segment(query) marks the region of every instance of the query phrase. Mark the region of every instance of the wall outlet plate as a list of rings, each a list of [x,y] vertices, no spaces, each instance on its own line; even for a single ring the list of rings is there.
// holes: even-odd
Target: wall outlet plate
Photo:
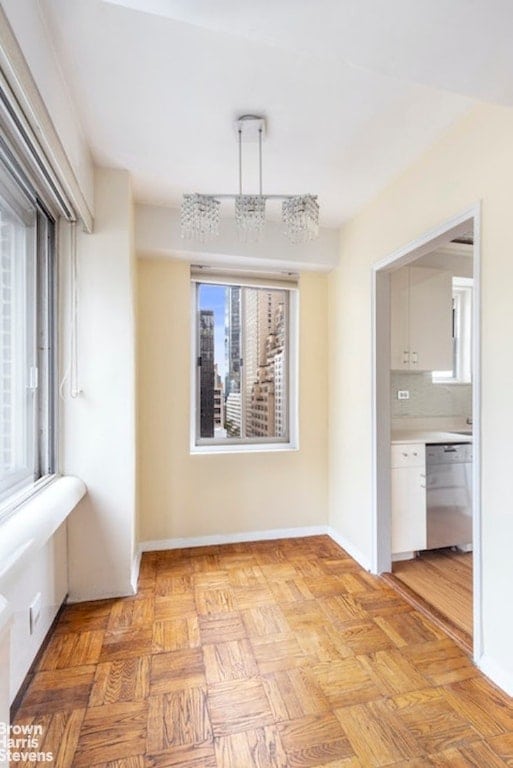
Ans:
[[[409,390],[398,390],[397,393],[397,399],[400,400],[408,400],[410,396],[410,394]]]

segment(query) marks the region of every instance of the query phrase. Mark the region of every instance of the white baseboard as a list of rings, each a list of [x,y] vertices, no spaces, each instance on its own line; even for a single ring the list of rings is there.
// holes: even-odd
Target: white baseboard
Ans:
[[[392,562],[400,562],[415,559],[416,551],[410,551],[408,552],[404,552],[392,554],[391,558]]]
[[[513,674],[510,672],[505,670],[491,658],[484,653],[476,663],[479,669],[495,684],[510,696],[513,696]]]
[[[146,552],[173,549],[177,549],[235,543],[271,540],[286,538],[300,538],[318,535],[330,535],[330,529],[326,526],[309,526],[285,529],[273,529],[261,531],[252,531],[228,534],[216,534],[204,536],[142,541],[139,545],[140,552]]]
[[[113,589],[94,588],[85,592],[76,592],[70,590],[67,600],[67,604],[72,604],[92,601],[130,597],[137,593],[135,591],[130,583],[127,588]]]
[[[368,571],[370,571],[371,567],[369,559],[356,547],[347,539],[331,527],[327,527],[326,532],[339,546],[363,568]]]
[[[196,547],[201,546],[209,546],[219,544],[238,543],[271,540],[286,538],[300,538],[319,535],[327,535],[332,539],[366,570],[370,571],[370,561],[350,542],[329,526],[309,526],[285,529],[273,529],[262,531],[252,531],[229,534],[217,534],[206,536],[144,541],[139,544],[140,552],[145,552]]]
[[[133,590],[133,594],[137,594],[137,588],[140,568],[141,558],[141,551],[140,547],[137,547],[133,557],[130,582]]]

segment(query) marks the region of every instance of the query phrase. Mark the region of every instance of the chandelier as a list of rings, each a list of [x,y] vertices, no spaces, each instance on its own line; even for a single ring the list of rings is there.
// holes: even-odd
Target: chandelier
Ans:
[[[238,194],[184,194],[181,210],[181,238],[206,242],[219,235],[219,230],[221,199],[235,200],[235,223],[240,239],[244,241],[259,241],[265,226],[265,212],[267,200],[282,200],[282,219],[287,237],[291,243],[304,243],[317,237],[319,228],[319,208],[316,195],[263,194],[262,179],[262,143],[265,130],[265,118],[253,115],[243,115],[235,122],[238,139],[238,154],[239,188]],[[258,141],[259,194],[243,194],[242,165],[242,150],[243,142]]]

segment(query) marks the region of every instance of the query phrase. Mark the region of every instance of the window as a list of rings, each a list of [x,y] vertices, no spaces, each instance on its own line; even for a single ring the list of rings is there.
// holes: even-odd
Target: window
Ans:
[[[448,371],[432,371],[432,380],[436,383],[471,383],[472,341],[472,298],[473,282],[472,278],[454,277],[453,282],[452,299],[453,303],[452,312],[453,342],[453,369]]]
[[[294,364],[296,354],[292,344],[291,323],[295,305],[295,288],[281,284],[244,285],[237,282],[206,281],[204,277],[193,280],[195,329],[194,360],[193,449],[204,446],[243,446],[269,444],[293,446],[296,427],[292,420],[295,385]]]
[[[54,472],[54,351],[54,223],[34,196],[18,182],[12,163],[4,156],[0,165],[0,280],[1,302],[0,327],[0,513],[9,508],[14,494],[32,487],[37,480]]]

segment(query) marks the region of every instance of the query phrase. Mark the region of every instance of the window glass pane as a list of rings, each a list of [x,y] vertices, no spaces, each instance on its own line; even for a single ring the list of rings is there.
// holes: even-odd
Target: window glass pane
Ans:
[[[19,207],[16,196],[10,194],[7,178],[0,185],[0,287],[1,295],[0,340],[0,495],[34,477],[35,455],[35,315],[34,211],[30,212]]]
[[[225,441],[241,440],[251,442],[288,439],[288,290],[253,288],[243,286],[198,284],[197,324],[198,354],[197,379],[197,434],[202,439]]]
[[[225,384],[225,421],[226,437],[233,438],[240,438],[242,433],[241,366],[242,351],[241,342],[241,305],[242,289],[238,286],[225,286],[225,293],[226,300],[224,325],[225,345],[225,363],[226,369],[224,378]]]
[[[287,415],[286,410],[287,401],[286,392],[287,368],[286,317],[286,292],[282,290],[271,290],[256,288],[243,288],[243,312],[244,338],[243,343],[245,411],[244,416],[244,428],[247,437],[264,438],[286,438]]]
[[[198,346],[199,392],[199,434],[201,438],[225,438],[227,433],[225,411],[226,385],[230,370],[228,360],[229,345],[225,341],[225,317],[229,318],[229,304],[230,288],[224,286],[201,284],[199,288]]]

